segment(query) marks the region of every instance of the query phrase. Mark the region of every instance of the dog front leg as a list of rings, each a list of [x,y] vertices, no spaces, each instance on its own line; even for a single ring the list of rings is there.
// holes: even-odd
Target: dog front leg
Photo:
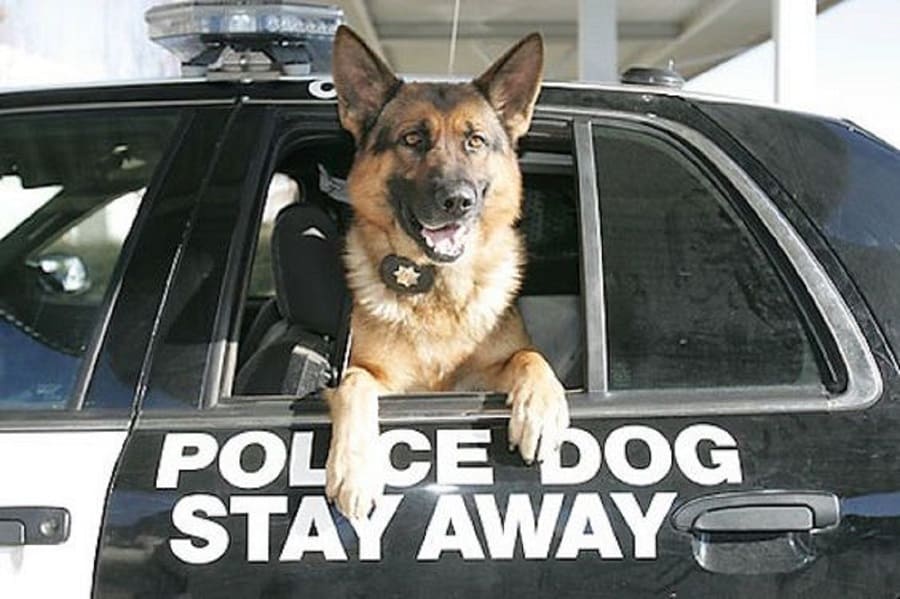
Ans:
[[[507,393],[507,405],[511,407],[509,427],[509,439],[510,449],[518,448],[523,459],[530,464],[536,459],[541,462],[559,449],[562,434],[569,425],[568,406],[564,388],[545,359],[539,352],[529,349],[519,349],[500,367],[496,382],[496,389]]]
[[[384,468],[382,464],[379,442],[378,409],[378,398],[386,389],[370,371],[361,367],[355,366],[348,369],[340,385],[328,395],[332,427],[331,441],[326,464],[326,496],[336,503],[338,510],[350,519],[366,518],[383,491]]]

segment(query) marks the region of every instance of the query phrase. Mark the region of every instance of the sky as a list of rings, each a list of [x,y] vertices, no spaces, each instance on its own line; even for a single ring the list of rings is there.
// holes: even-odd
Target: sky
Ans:
[[[817,17],[816,27],[816,91],[810,109],[814,112],[850,119],[900,149],[900,0],[845,0]],[[689,81],[685,89],[751,99],[765,103],[774,103],[774,44],[770,40]]]

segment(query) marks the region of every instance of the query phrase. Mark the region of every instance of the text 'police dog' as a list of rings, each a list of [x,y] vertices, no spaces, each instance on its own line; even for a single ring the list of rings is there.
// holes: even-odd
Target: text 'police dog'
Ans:
[[[402,82],[349,28],[341,27],[334,42],[333,68],[341,123],[353,136],[358,150],[347,182],[355,218],[347,237],[346,266],[353,298],[351,362],[339,387],[329,396],[332,436],[326,468],[326,492],[344,514],[354,519],[366,516],[383,490],[384,471],[377,457],[379,395],[417,391],[481,390],[507,392],[510,407],[509,444],[529,463],[559,449],[560,436],[570,423],[564,390],[546,360],[533,349],[513,301],[519,287],[524,258],[523,242],[514,226],[519,217],[522,191],[515,145],[527,130],[541,83],[543,44],[537,33],[522,39],[479,78],[467,83]]]

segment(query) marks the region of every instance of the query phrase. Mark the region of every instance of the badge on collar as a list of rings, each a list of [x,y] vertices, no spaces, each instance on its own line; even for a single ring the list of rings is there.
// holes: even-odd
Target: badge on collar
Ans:
[[[435,270],[433,265],[420,265],[406,257],[390,254],[383,259],[380,265],[380,275],[383,281],[391,290],[404,294],[412,294],[425,293],[432,288],[435,278]]]

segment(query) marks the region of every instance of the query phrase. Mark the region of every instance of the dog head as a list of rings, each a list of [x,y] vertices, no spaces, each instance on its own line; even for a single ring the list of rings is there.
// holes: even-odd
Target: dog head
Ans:
[[[516,141],[527,131],[539,90],[543,63],[543,44],[539,34],[530,34],[515,45],[483,74],[469,83],[402,82],[348,27],[339,28],[334,44],[333,69],[341,123],[354,137],[358,151],[347,183],[356,217],[388,235],[394,247],[404,248],[437,263],[453,262],[462,257],[469,247],[498,229],[511,227],[519,216],[522,184],[515,151]]]

